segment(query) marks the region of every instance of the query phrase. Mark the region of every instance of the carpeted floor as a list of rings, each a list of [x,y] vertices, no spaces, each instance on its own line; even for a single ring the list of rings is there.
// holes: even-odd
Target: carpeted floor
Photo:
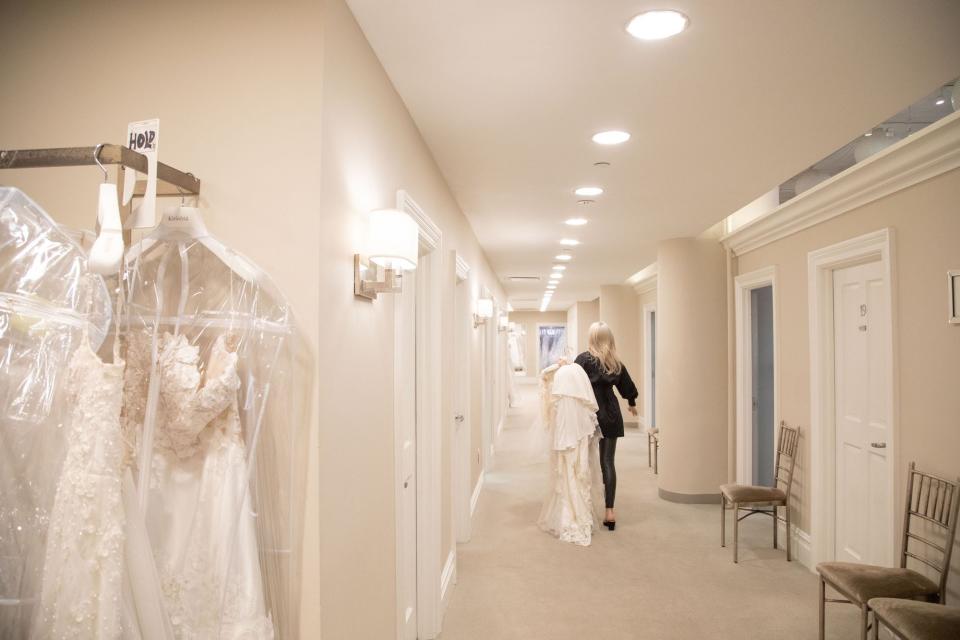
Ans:
[[[730,548],[719,547],[719,505],[679,505],[658,499],[655,475],[647,466],[646,438],[634,429],[618,445],[617,531],[600,530],[589,548],[563,543],[540,531],[535,524],[545,489],[545,463],[531,448],[529,432],[537,408],[533,386],[521,386],[521,405],[509,413],[475,513],[472,540],[458,548],[458,578],[443,624],[442,640],[502,640],[779,639],[817,638],[817,577],[797,562],[786,563],[784,551],[771,549],[771,523],[766,516],[754,516],[741,523],[740,564],[733,564]],[[827,605],[828,638],[856,638],[857,611],[849,605]]]

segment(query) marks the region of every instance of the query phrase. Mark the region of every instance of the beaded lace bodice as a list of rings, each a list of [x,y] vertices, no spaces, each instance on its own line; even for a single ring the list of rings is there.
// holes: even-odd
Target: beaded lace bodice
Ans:
[[[86,638],[105,640],[119,638],[121,627],[121,598],[125,521],[121,490],[125,446],[121,435],[120,418],[124,362],[105,363],[93,352],[86,337],[70,359],[68,374],[68,389],[71,412],[67,451],[50,518],[40,605],[32,637],[39,639]]]

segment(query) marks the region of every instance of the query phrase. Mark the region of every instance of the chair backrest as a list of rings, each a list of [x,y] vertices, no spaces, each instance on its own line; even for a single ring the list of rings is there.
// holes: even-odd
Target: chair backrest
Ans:
[[[778,436],[775,463],[775,474],[773,487],[783,489],[787,495],[788,501],[791,489],[799,441],[799,428],[788,427],[785,421],[781,421]],[[784,464],[783,457],[789,459]]]
[[[947,578],[949,573],[951,555],[957,529],[958,509],[960,505],[960,480],[950,481],[916,469],[915,462],[910,462],[908,475],[901,557],[901,567],[906,567],[908,557],[932,568],[939,576],[939,595],[941,603],[945,603]],[[920,534],[917,529],[923,525],[930,531],[939,532],[942,538],[932,540]],[[913,551],[918,547],[924,550],[919,554]],[[916,543],[911,548],[910,541]]]

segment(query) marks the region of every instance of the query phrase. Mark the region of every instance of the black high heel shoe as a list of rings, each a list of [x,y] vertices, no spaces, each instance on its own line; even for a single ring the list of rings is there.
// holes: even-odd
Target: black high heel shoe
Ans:
[[[603,520],[603,525],[607,527],[610,531],[615,531],[616,521],[611,521]]]

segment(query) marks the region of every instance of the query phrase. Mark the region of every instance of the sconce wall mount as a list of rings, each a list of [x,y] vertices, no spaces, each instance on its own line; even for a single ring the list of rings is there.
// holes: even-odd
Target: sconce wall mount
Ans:
[[[383,279],[377,278],[377,273],[380,269],[374,264],[359,254],[354,254],[354,295],[369,300],[376,300],[379,294],[386,293],[400,293],[402,289],[402,273],[390,268],[383,268]]]

